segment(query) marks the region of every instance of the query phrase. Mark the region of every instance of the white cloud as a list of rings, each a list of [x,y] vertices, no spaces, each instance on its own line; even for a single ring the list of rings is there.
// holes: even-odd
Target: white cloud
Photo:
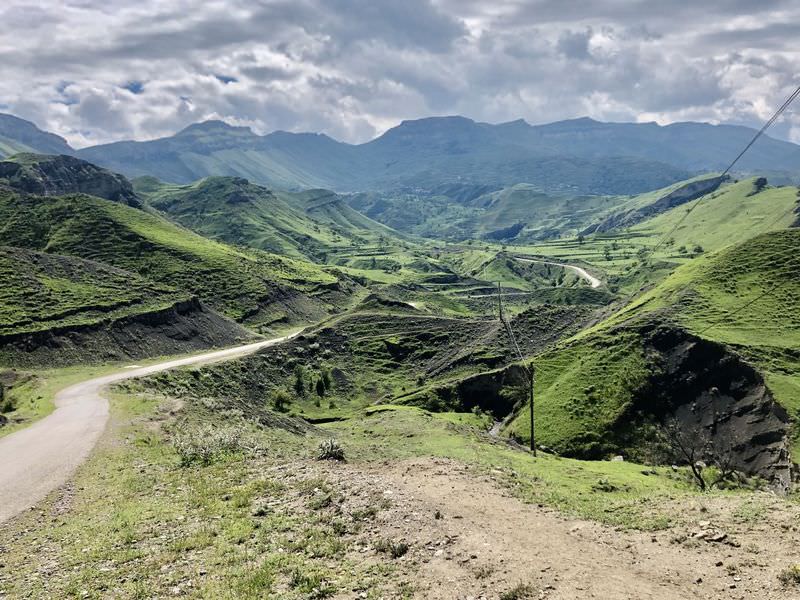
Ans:
[[[586,115],[599,119],[667,122],[690,119],[758,125],[796,84],[795,73],[800,53],[792,44],[800,30],[800,6],[788,0],[718,0],[704,3],[613,0],[512,0],[498,3],[481,0],[408,0],[402,3],[367,0],[40,0],[34,9],[28,0],[7,0],[0,9],[0,56],[5,72],[0,84],[0,106],[82,145],[127,138],[143,139],[168,135],[199,119],[220,118],[264,133],[275,129],[321,131],[348,141],[365,141],[403,119],[454,113],[494,122],[523,118],[534,123]],[[773,133],[796,139],[800,118],[789,116]]]

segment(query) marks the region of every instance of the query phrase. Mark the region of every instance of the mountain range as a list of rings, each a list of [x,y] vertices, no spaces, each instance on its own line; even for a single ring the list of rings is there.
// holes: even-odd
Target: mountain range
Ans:
[[[170,183],[188,183],[210,175],[241,176],[256,183],[288,189],[328,188],[340,192],[432,189],[445,185],[478,184],[496,189],[526,182],[543,191],[576,194],[632,194],[663,187],[698,173],[722,170],[756,133],[747,127],[687,122],[663,126],[653,123],[606,123],[584,118],[533,126],[522,120],[493,125],[455,116],[406,121],[364,144],[346,144],[323,134],[278,131],[261,136],[244,127],[235,127],[218,120],[194,124],[170,137],[147,141],[122,141],[75,150],[59,137],[11,115],[0,115],[0,155],[26,151],[54,154],[71,154],[130,177],[149,175]],[[800,145],[763,136],[737,164],[738,172],[779,175],[791,180],[800,168]]]

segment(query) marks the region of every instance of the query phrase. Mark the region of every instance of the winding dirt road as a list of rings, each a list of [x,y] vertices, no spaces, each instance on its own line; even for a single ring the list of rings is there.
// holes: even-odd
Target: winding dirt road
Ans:
[[[75,384],[62,390],[56,395],[54,412],[25,429],[0,439],[0,524],[42,500],[49,492],[65,483],[88,456],[105,428],[109,414],[108,400],[102,394],[107,385],[127,379],[143,376],[181,366],[203,364],[234,358],[251,353],[261,348],[283,342],[300,333],[290,335],[218,351],[167,361],[149,366],[133,368]]]
[[[550,261],[529,258],[520,256],[516,256],[517,259],[523,262],[539,263],[563,267],[572,270],[580,277],[587,281],[593,289],[601,286],[601,281],[587,272],[586,270],[578,266],[569,264]]]

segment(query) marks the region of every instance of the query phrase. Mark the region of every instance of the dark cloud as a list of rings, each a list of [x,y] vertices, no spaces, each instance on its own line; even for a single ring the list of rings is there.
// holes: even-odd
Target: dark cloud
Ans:
[[[400,2],[354,0],[39,0],[34,8],[28,0],[6,0],[0,8],[0,57],[5,71],[0,83],[0,106],[69,138],[78,145],[129,137],[146,138],[167,135],[199,119],[219,118],[263,132],[276,129],[321,131],[353,142],[367,139],[404,119],[439,114],[462,114],[481,121],[505,121],[522,118],[535,123],[586,115],[599,119],[655,121],[705,120],[758,125],[794,86],[799,55],[793,43],[800,33],[800,5],[794,0],[713,0],[706,2],[639,0],[504,0],[407,0]],[[800,120],[791,115],[773,130],[778,134],[800,140]]]
[[[592,36],[592,30],[588,29],[581,32],[566,31],[561,34],[558,40],[557,47],[560,52],[567,58],[573,58],[581,60],[585,60],[590,58],[589,43]]]

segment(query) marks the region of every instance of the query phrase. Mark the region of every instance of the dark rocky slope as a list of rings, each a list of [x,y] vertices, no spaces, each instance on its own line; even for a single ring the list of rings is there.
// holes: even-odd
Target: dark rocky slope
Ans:
[[[194,352],[212,348],[229,346],[256,338],[254,334],[205,306],[196,299],[178,302],[167,308],[116,319],[108,319],[89,324],[59,327],[33,332],[0,335],[0,364],[18,366],[57,366],[148,358]]]
[[[123,176],[74,157],[65,155],[41,155],[24,153],[16,155],[7,160],[0,161],[0,182],[19,192],[47,196],[59,196],[68,194],[83,193],[135,207],[141,207],[142,203],[135,193],[130,182]]]

